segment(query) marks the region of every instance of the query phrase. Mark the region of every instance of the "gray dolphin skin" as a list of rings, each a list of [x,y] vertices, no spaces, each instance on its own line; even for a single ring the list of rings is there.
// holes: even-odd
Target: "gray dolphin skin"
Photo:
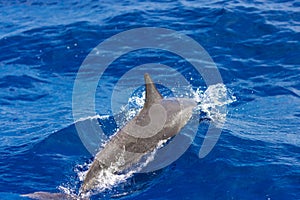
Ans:
[[[97,188],[99,182],[99,178],[108,171],[112,173],[120,173],[125,172],[138,164],[144,156],[154,151],[162,142],[167,140],[176,135],[187,123],[192,116],[193,110],[197,105],[197,104],[194,100],[185,98],[163,98],[150,77],[148,73],[144,75],[146,87],[146,97],[144,105],[140,112],[122,128],[114,134],[111,138],[97,154],[88,171],[80,188],[78,196],[55,193],[38,192],[26,195],[25,196],[35,199],[86,199],[87,194]]]

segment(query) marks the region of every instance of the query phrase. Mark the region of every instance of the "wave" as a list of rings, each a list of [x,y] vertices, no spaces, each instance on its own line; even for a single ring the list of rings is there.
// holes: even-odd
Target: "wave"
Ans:
[[[233,2],[221,1],[187,1],[183,0],[162,3],[152,2],[110,2],[82,1],[69,2],[29,0],[30,1],[0,1],[0,22],[2,26],[0,33],[0,63],[1,73],[0,77],[1,151],[0,165],[1,199],[18,199],[15,193],[26,193],[41,190],[52,192],[65,188],[76,191],[80,186],[79,173],[86,171],[92,157],[82,143],[76,131],[71,114],[71,93],[76,72],[87,54],[98,44],[113,35],[132,28],[148,26],[165,27],[187,34],[196,40],[210,53],[221,73],[226,86],[232,90],[237,100],[228,106],[226,111],[221,109],[220,113],[226,113],[226,120],[222,134],[215,148],[206,159],[198,159],[198,153],[210,122],[202,123],[192,145],[178,161],[156,174],[136,174],[130,177],[126,181],[115,185],[111,190],[100,193],[96,198],[127,198],[152,199],[157,198],[174,199],[193,198],[214,199],[218,198],[253,199],[269,198],[290,199],[297,199],[299,195],[299,119],[300,115],[299,108],[300,85],[299,80],[299,3],[295,1],[265,1],[247,2],[239,0]],[[113,134],[118,125],[122,125],[135,114],[142,101],[138,98],[124,109],[125,116],[97,120],[109,137]],[[202,110],[206,110],[202,117],[221,119],[220,115],[213,115],[211,111],[219,108],[212,103],[219,98],[211,99],[201,89],[199,98],[208,104],[199,104]],[[132,64],[130,58],[125,62],[117,61],[109,76],[116,80],[125,64]],[[106,89],[98,102],[99,108],[97,112],[102,111],[110,89]],[[174,63],[184,73],[187,69],[186,64]],[[153,57],[162,56],[157,52],[144,61],[157,61]],[[156,196],[159,191],[161,197]],[[168,55],[167,59],[174,58]]]

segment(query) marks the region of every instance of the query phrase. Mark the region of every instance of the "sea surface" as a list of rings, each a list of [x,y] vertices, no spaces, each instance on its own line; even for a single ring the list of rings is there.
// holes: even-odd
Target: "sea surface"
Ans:
[[[136,28],[151,27],[166,28],[191,37],[205,49],[214,61],[231,96],[235,101],[227,105],[227,118],[217,144],[207,156],[200,159],[198,155],[210,120],[200,124],[192,143],[180,158],[167,167],[154,172],[133,175],[125,180],[116,183],[92,197],[92,199],[221,199],[250,200],[257,199],[292,200],[300,198],[300,1],[266,0],[248,1],[244,0],[224,1],[211,0],[195,1],[104,1],[90,0],[84,1],[32,0],[0,1],[0,199],[6,200],[19,199],[27,199],[19,195],[40,191],[77,193],[81,183],[80,174],[86,170],[93,157],[87,150],[78,136],[72,113],[72,98],[74,82],[78,71],[84,60],[93,49],[102,42],[119,33]],[[116,60],[102,79],[105,83],[98,87],[95,97],[97,115],[108,115],[107,119],[101,122],[109,135],[113,134],[116,129],[110,108],[111,93],[117,80],[132,66],[157,62],[174,67],[185,76],[187,63],[174,60],[174,55],[151,50],[144,54],[137,52]],[[194,81],[195,87],[204,91],[208,88],[202,81]],[[163,83],[169,74],[163,74],[152,78]],[[123,104],[129,101],[120,94],[115,100]],[[135,103],[126,106],[135,109]]]

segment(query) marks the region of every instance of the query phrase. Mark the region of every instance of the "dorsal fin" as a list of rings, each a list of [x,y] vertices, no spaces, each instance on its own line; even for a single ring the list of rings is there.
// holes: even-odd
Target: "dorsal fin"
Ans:
[[[150,76],[147,72],[144,76],[146,87],[146,96],[145,105],[144,105],[145,107],[154,103],[155,101],[163,98],[162,96],[157,89]]]

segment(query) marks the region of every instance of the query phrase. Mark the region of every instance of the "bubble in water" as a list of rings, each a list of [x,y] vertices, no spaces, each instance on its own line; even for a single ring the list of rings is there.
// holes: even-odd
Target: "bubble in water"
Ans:
[[[236,101],[236,97],[228,90],[224,84],[218,83],[220,84],[210,85],[207,89],[207,90],[203,92],[202,90],[198,89],[194,92],[194,99],[198,102],[198,106],[197,109],[206,114],[206,116],[214,122],[217,127],[221,126],[225,123],[227,112],[227,108],[226,110],[227,105],[228,105]]]

